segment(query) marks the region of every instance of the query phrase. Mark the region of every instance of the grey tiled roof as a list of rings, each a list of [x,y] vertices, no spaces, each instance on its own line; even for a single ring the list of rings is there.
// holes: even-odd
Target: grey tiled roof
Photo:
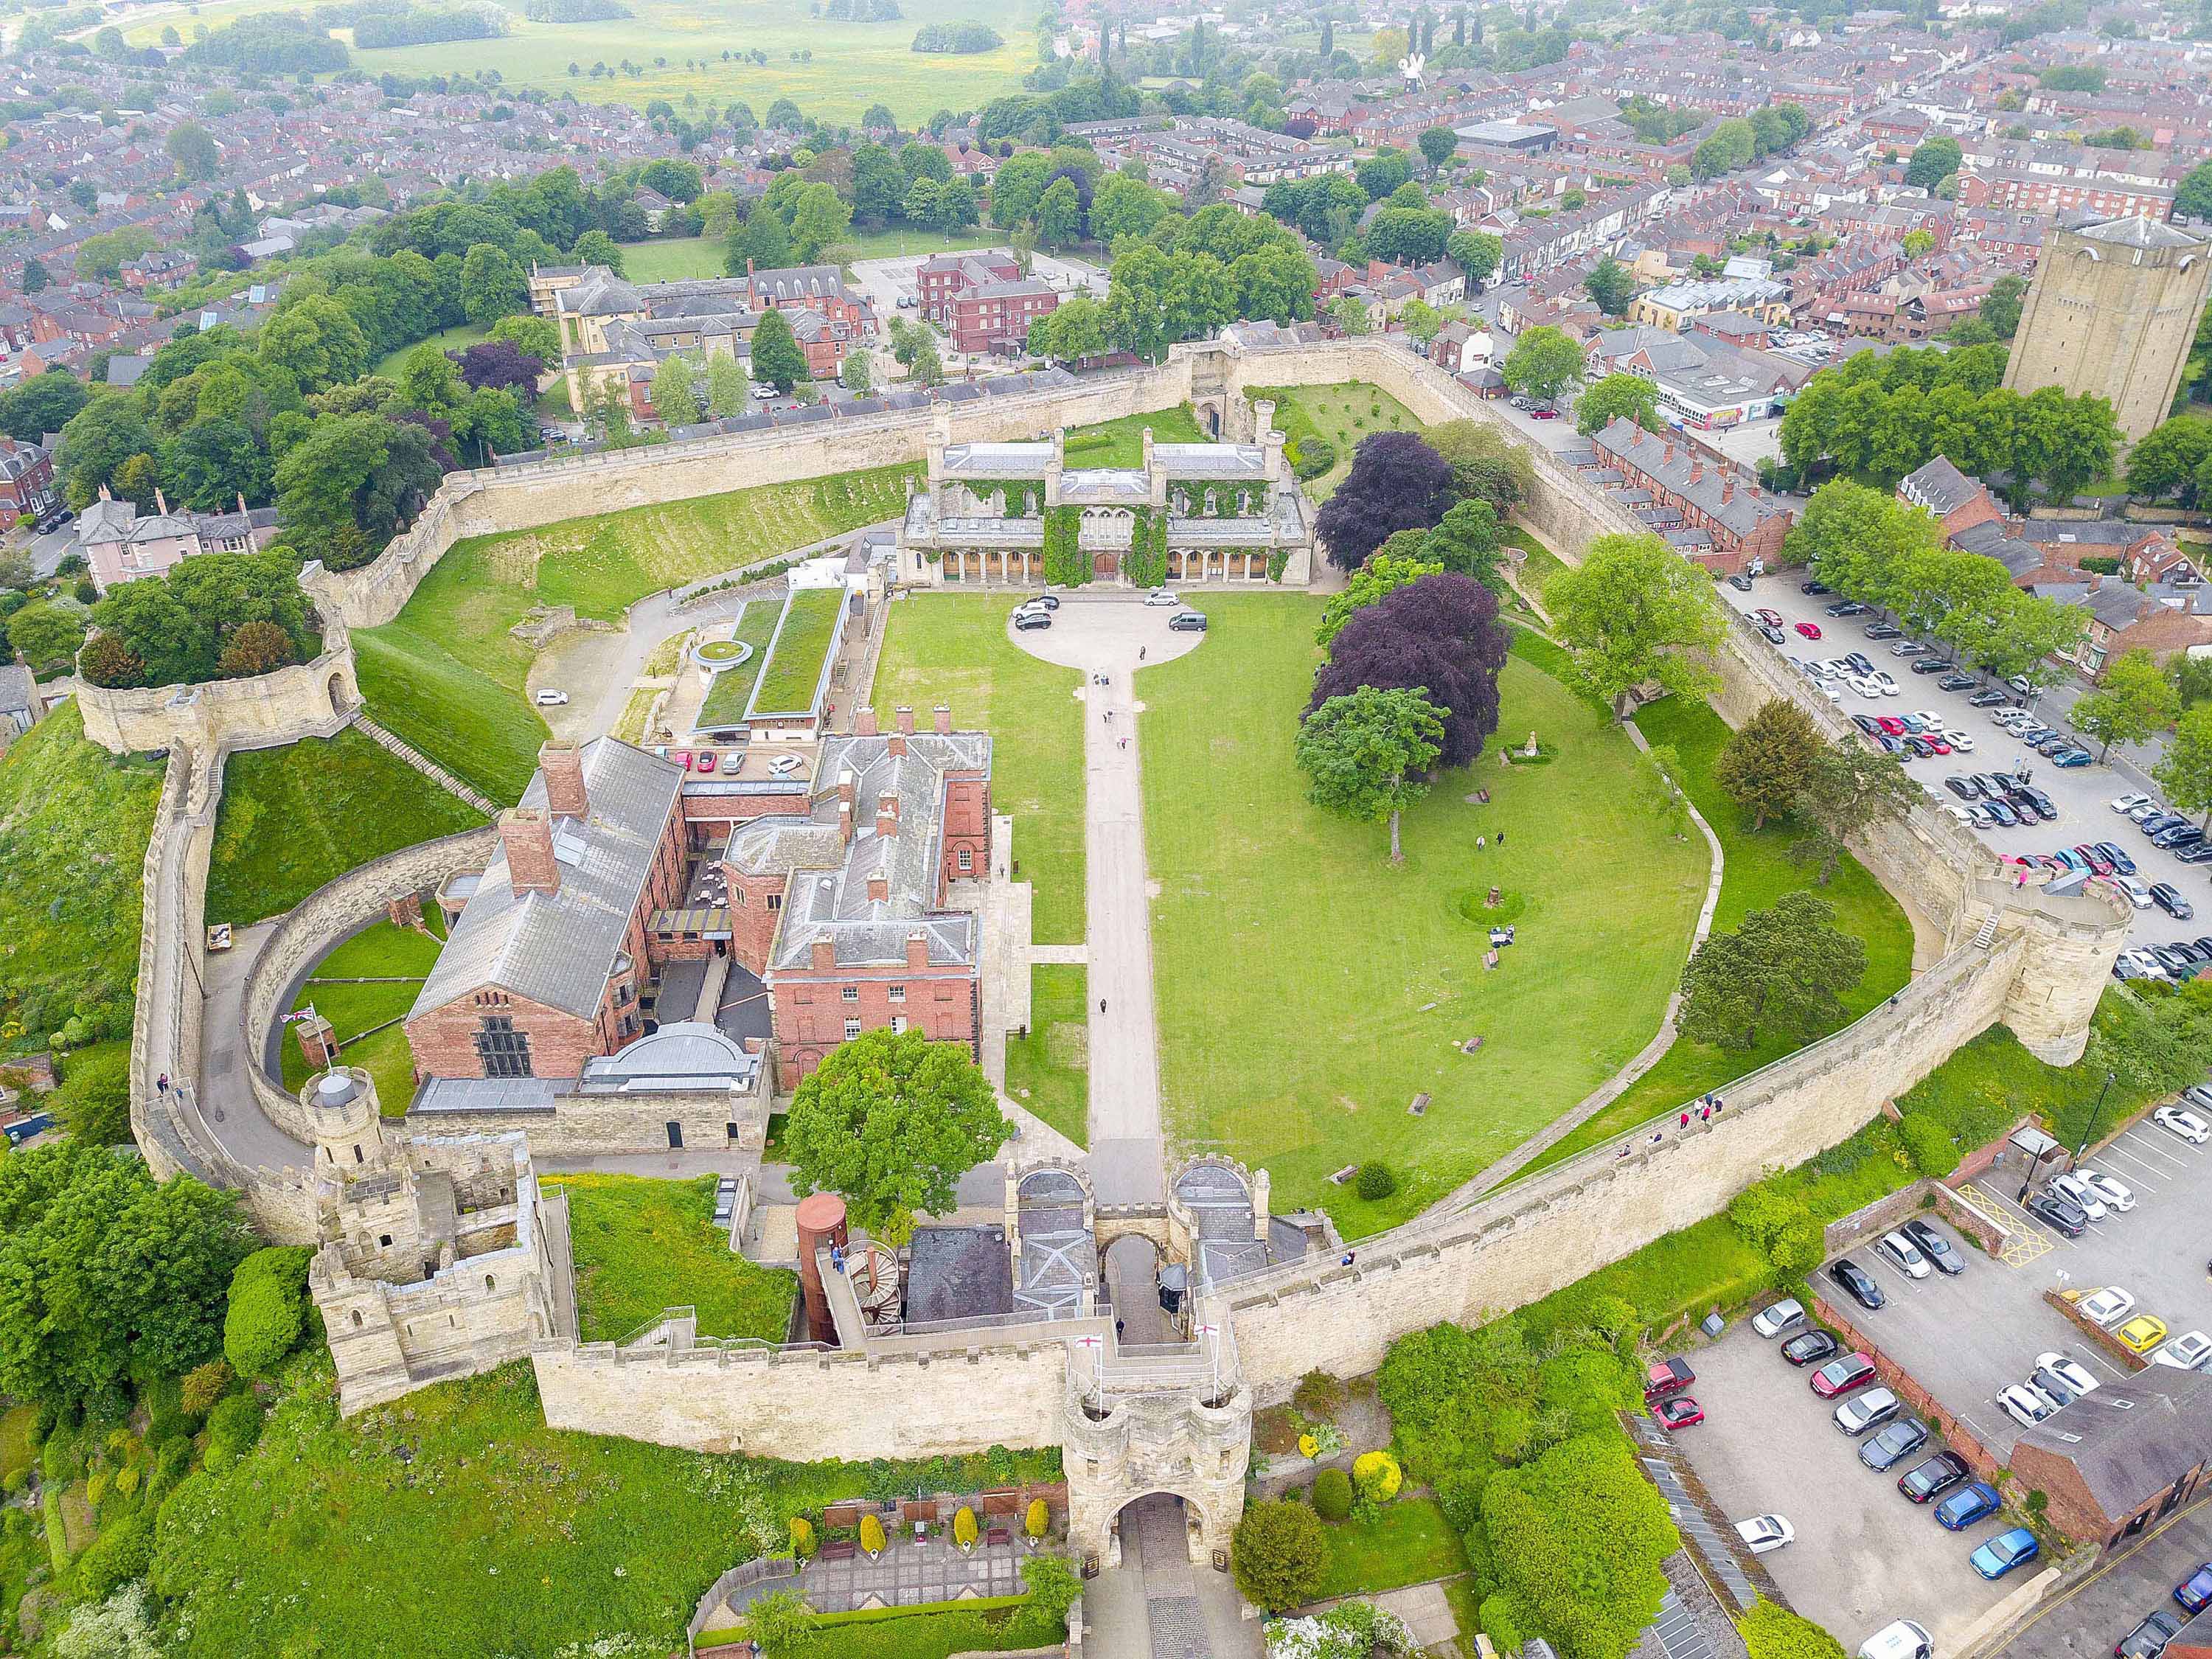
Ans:
[[[1899,487],[1900,494],[1936,513],[1939,517],[1971,503],[1981,491],[1978,483],[1969,478],[1947,458],[1939,454],[1918,469],[1906,476]]]
[[[416,1018],[484,988],[497,988],[583,1018],[595,1016],[685,775],[679,766],[605,737],[585,745],[581,756],[589,809],[584,820],[556,820],[555,841],[561,884],[556,892],[515,894],[504,848],[496,851],[409,1015]],[[544,810],[546,801],[544,779],[535,775],[520,805]]]
[[[2107,1383],[2068,1409],[2024,1431],[2020,1443],[2070,1461],[2108,1519],[2124,1518],[2201,1462],[2212,1439],[2212,1375],[2154,1366],[2137,1377]]]

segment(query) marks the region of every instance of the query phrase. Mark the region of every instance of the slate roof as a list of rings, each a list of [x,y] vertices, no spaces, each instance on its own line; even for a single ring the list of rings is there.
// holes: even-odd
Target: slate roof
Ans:
[[[1972,502],[1981,492],[1979,482],[1969,478],[1947,458],[1940,454],[1902,479],[1899,490],[1911,501],[1925,507],[1940,517]]]
[[[1593,444],[1601,455],[1621,458],[1637,472],[1662,480],[1672,493],[1695,504],[1701,511],[1739,536],[1751,534],[1766,518],[1789,510],[1768,495],[1754,495],[1748,487],[1740,486],[1723,501],[1724,473],[1717,468],[1705,467],[1695,483],[1691,480],[1694,459],[1686,447],[1678,447],[1672,462],[1664,459],[1668,443],[1656,434],[1644,431],[1624,416],[1595,434]]]
[[[906,1290],[906,1319],[915,1322],[976,1318],[1014,1311],[1012,1266],[1002,1228],[994,1226],[961,1227],[929,1225],[916,1228],[911,1241]]]
[[[2070,1461],[2106,1516],[2114,1521],[2130,1515],[2204,1460],[2212,1441],[2212,1375],[2159,1367],[2104,1386],[2077,1401],[2074,1407],[2024,1431],[2019,1443]]]
[[[890,753],[891,735],[833,737],[824,740],[816,775],[817,787],[805,815],[765,816],[738,826],[731,836],[724,860],[740,872],[789,874],[770,970],[806,968],[817,939],[830,940],[840,966],[904,963],[908,935],[922,933],[932,965],[972,965],[978,961],[981,933],[973,913],[936,909],[947,772],[991,773],[992,744],[988,734],[918,732],[907,737],[904,756]],[[854,779],[854,833],[849,847],[840,841],[838,786],[848,770]],[[896,832],[885,837],[876,831],[878,802],[886,795],[896,796],[900,811]],[[871,898],[870,881],[879,872],[887,878],[887,898]]]
[[[2123,247],[2141,249],[2203,247],[2205,240],[2168,222],[2136,216],[2130,216],[2079,228],[2075,233],[2086,240]]]
[[[414,1018],[485,988],[496,988],[585,1019],[595,1017],[684,777],[684,769],[609,737],[586,744],[580,755],[589,809],[584,819],[556,819],[554,842],[561,883],[556,892],[515,895],[503,846],[495,852],[408,1016]],[[541,772],[534,775],[520,805],[544,810],[546,786]]]
[[[29,711],[39,706],[33,678],[29,669],[20,664],[0,665],[0,714]]]

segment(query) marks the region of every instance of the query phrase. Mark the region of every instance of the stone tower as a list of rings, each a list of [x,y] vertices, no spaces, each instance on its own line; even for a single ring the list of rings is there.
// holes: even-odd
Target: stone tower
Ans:
[[[318,1177],[335,1177],[341,1183],[382,1171],[385,1152],[380,1103],[373,1079],[364,1069],[338,1066],[316,1076],[303,1088],[301,1097],[315,1143],[314,1162]]]
[[[2003,385],[2024,395],[2046,386],[2058,386],[2069,394],[2097,394],[2109,399],[2124,438],[2133,443],[2165,419],[2177,391],[2212,278],[2212,252],[2204,238],[2169,223],[2134,216],[2052,232],[2027,300]]]

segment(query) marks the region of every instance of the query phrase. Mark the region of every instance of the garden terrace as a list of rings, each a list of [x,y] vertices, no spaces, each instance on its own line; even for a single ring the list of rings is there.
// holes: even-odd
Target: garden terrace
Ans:
[[[749,718],[775,714],[819,714],[830,665],[839,647],[847,597],[842,587],[797,590],[788,596],[746,713]]]

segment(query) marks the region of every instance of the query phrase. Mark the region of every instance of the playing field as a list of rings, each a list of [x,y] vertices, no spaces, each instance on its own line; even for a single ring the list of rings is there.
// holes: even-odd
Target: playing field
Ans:
[[[940,108],[967,112],[1020,88],[1021,79],[1037,62],[1033,9],[1024,0],[902,0],[900,21],[866,24],[825,21],[797,0],[627,0],[634,16],[602,21],[556,24],[529,21],[520,5],[507,5],[505,38],[352,52],[354,67],[369,75],[448,76],[496,69],[508,88],[535,87],[590,101],[633,104],[665,99],[690,120],[706,108],[743,100],[763,119],[775,100],[788,97],[806,114],[836,123],[854,123],[875,102],[886,104],[903,126],[919,125]],[[134,45],[154,45],[164,26],[173,26],[188,42],[199,25],[211,29],[252,13],[304,9],[293,0],[228,0],[228,3],[153,8],[134,15],[125,35]],[[1003,45],[990,52],[964,55],[915,53],[911,44],[922,24],[965,21],[985,22],[1003,36]],[[738,56],[763,52],[765,64]],[[625,61],[641,72],[622,72]]]

